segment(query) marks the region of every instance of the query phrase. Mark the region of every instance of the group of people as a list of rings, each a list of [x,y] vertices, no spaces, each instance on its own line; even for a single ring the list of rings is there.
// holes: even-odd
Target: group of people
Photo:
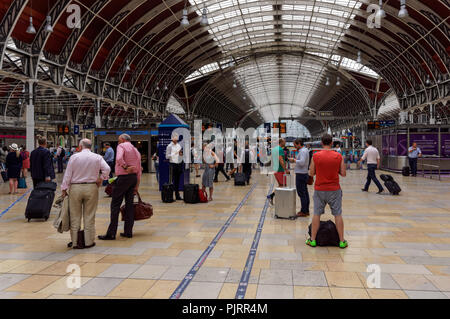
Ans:
[[[6,177],[9,182],[9,194],[18,194],[18,182],[19,178],[27,178],[27,173],[30,168],[30,154],[23,145],[19,147],[17,144],[13,143],[9,147],[3,146],[5,147],[0,148],[0,171],[6,172]]]
[[[125,206],[124,217],[125,221],[124,232],[119,234],[123,237],[129,238],[133,237],[134,213],[133,198],[138,191],[142,172],[141,161],[141,156],[138,150],[132,145],[130,136],[126,134],[119,135],[115,162],[110,159],[111,151],[107,152],[106,161],[102,156],[92,152],[92,142],[88,139],[81,139],[78,151],[70,157],[61,186],[62,196],[69,201],[70,221],[70,231],[72,243],[78,243],[78,236],[82,223],[84,227],[84,247],[73,246],[74,249],[89,248],[95,246],[95,218],[98,202],[98,188],[102,186],[103,181],[109,179],[112,165],[117,178],[114,184],[111,203],[111,220],[106,234],[97,236],[101,240],[114,240],[117,232],[120,207],[125,197]],[[53,164],[53,157],[47,146],[47,141],[45,137],[38,137],[39,147],[31,152],[30,158],[31,166],[31,175],[34,187],[43,182],[49,182],[55,179],[55,170]]]

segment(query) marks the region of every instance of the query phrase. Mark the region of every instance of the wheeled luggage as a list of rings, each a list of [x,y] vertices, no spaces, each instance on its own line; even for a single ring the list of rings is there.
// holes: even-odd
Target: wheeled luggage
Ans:
[[[163,183],[161,194],[162,201],[165,203],[170,203],[174,202],[174,185],[171,183],[165,183],[164,185]]]
[[[407,166],[406,166],[402,168],[402,175],[405,176],[409,176],[410,174],[410,168]]]
[[[54,200],[56,187],[56,183],[52,182],[41,182],[34,188],[29,197],[25,213],[25,217],[28,219],[28,223],[32,219],[43,219],[48,220],[50,213],[51,208]]]
[[[401,191],[401,189],[397,182],[395,182],[395,181],[391,175],[383,174],[379,176],[384,182],[385,187],[386,187],[391,194],[395,195],[399,195],[399,194]]]
[[[284,174],[284,180],[283,185],[289,184],[289,186],[275,188],[275,204],[274,202],[275,209],[275,213],[274,217],[277,218],[295,219],[297,215],[296,214],[296,189],[292,187],[292,176]],[[289,183],[286,181],[289,180]]]
[[[339,246],[340,239],[339,236],[336,226],[331,220],[327,220],[329,221],[321,221],[320,224],[319,229],[318,231],[315,239],[318,246]],[[310,224],[308,228],[308,232],[310,237],[311,237],[311,229],[312,225]]]
[[[6,183],[9,179],[7,175],[7,172],[5,171],[1,171],[1,175],[4,182]]]
[[[199,202],[199,185],[197,184],[188,184],[184,185],[184,191],[183,198],[185,203],[189,203],[194,204]]]
[[[245,186],[246,184],[246,178],[244,173],[240,173],[236,172],[234,175],[234,182],[235,186]]]

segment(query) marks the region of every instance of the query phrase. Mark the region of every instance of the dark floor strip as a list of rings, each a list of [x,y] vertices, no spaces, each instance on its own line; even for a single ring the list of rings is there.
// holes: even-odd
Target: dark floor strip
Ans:
[[[216,245],[224,233],[228,228],[235,217],[247,200],[256,187],[258,183],[254,183],[251,188],[246,195],[233,212],[214,238],[210,244],[205,250],[177,288],[175,290],[169,299],[179,299],[198,271],[204,262]]]
[[[261,214],[257,229],[254,237],[252,245],[250,249],[248,257],[236,292],[235,299],[244,299],[253,265],[261,235],[265,219],[269,204],[269,199],[267,198]],[[268,194],[271,194],[273,190],[274,184],[272,184]]]

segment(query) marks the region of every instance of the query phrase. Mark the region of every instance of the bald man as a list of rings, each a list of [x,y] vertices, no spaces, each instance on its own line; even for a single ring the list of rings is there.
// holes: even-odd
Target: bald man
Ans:
[[[81,151],[71,156],[68,164],[66,170],[61,188],[63,197],[69,196],[70,222],[70,231],[74,250],[77,249],[89,248],[95,246],[95,215],[98,203],[98,189],[101,185],[103,180],[109,179],[110,168],[101,155],[96,154],[91,151],[92,143],[89,139],[82,139],[79,146]],[[78,241],[78,232],[81,227],[81,221],[82,217],[84,224],[84,238],[85,246],[81,247],[77,245]]]

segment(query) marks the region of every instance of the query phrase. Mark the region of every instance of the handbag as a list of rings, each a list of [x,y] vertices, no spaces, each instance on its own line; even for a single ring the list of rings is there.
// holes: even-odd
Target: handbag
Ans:
[[[134,209],[134,220],[140,220],[149,219],[153,214],[153,208],[151,204],[143,202],[141,198],[139,193],[137,192],[138,199],[138,203],[133,203]],[[126,220],[125,219],[125,205],[123,205],[120,209],[120,210],[122,217],[122,221]]]
[[[23,177],[23,173],[20,178],[19,176],[18,183],[18,188],[21,189],[26,189],[27,187],[26,180],[24,176]]]

